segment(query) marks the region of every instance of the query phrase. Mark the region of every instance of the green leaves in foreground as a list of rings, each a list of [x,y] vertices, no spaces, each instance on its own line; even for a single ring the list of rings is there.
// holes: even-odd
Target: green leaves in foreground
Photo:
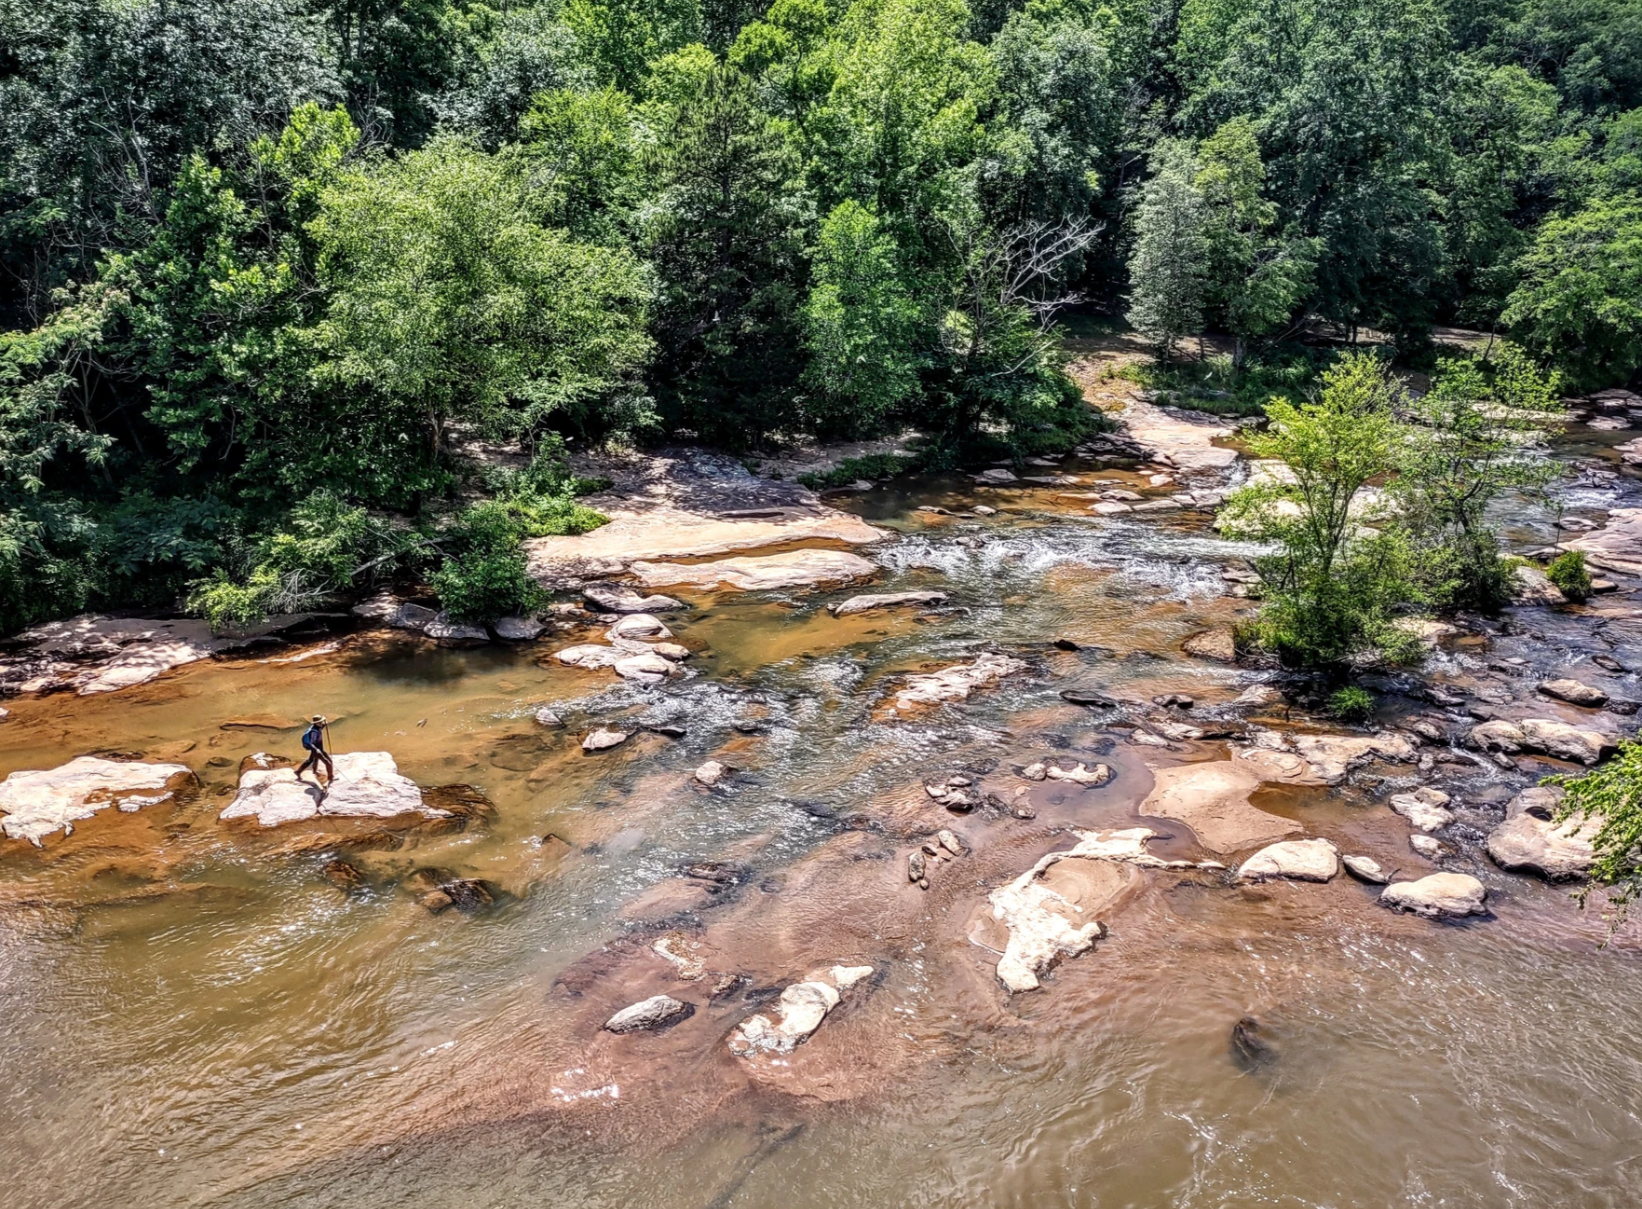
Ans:
[[[1601,823],[1591,842],[1597,858],[1590,872],[1591,884],[1606,888],[1609,902],[1623,912],[1642,892],[1642,741],[1621,741],[1616,756],[1604,765],[1580,775],[1548,778],[1544,783],[1563,787],[1566,793],[1557,817],[1559,821],[1596,819]]]

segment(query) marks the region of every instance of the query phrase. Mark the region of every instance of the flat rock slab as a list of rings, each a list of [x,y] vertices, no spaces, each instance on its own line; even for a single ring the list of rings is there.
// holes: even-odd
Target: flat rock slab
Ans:
[[[786,987],[777,1002],[774,1016],[760,1013],[743,1020],[732,1032],[728,1042],[731,1052],[744,1059],[765,1053],[789,1054],[813,1034],[825,1018],[842,1001],[842,993],[873,974],[875,967],[836,965],[827,970],[814,972],[801,981]]]
[[[1222,760],[1156,770],[1154,788],[1136,810],[1141,815],[1175,819],[1190,827],[1202,846],[1215,852],[1226,853],[1276,841],[1302,830],[1299,824],[1253,807],[1248,800],[1264,779],[1256,768],[1243,761]]]
[[[1167,861],[1146,851],[1148,842],[1159,834],[1146,827],[1074,833],[1079,841],[1073,848],[1048,853],[1017,878],[988,895],[989,918],[1008,932],[996,969],[998,980],[1014,994],[1039,988],[1042,976],[1061,960],[1083,954],[1106,932],[1096,913],[1111,909],[1141,880],[1136,868],[1175,869],[1224,868],[1216,862]]]
[[[887,535],[858,517],[824,505],[815,494],[794,481],[759,479],[733,458],[698,449],[673,448],[588,466],[584,469],[616,480],[613,489],[585,497],[583,502],[610,518],[607,524],[584,535],[534,538],[523,545],[531,574],[548,586],[624,574],[633,563],[711,557],[818,539],[858,546],[879,541]]]
[[[1213,445],[1214,440],[1233,437],[1235,430],[1223,421],[1206,413],[1179,411],[1166,412],[1152,404],[1139,399],[1130,399],[1122,416],[1124,425],[1130,434],[1152,453],[1167,455],[1179,468],[1195,470],[1214,470],[1229,467],[1238,459],[1236,451]]]
[[[1384,885],[1390,881],[1390,874],[1374,859],[1359,855],[1346,855],[1341,858],[1342,863],[1347,871],[1352,877],[1367,884]]]
[[[1389,805],[1394,812],[1405,818],[1421,832],[1432,833],[1441,830],[1453,822],[1454,814],[1448,807],[1451,800],[1448,794],[1430,787],[1423,786],[1410,793],[1393,795],[1389,800]]]
[[[1324,839],[1281,841],[1260,850],[1243,863],[1238,872],[1238,880],[1256,882],[1279,878],[1319,882],[1328,882],[1338,874],[1340,867],[1339,855],[1335,845]]]
[[[116,761],[85,756],[51,770],[12,772],[0,786],[0,828],[9,839],[25,839],[39,847],[44,837],[58,831],[71,834],[74,824],[112,806],[126,813],[173,798],[176,792],[195,778],[186,765]]]
[[[1607,571],[1631,575],[1642,575],[1642,508],[1619,508],[1609,512],[1606,525],[1600,529],[1573,537],[1558,544],[1561,549],[1582,552],[1590,564]]]
[[[1298,735],[1292,740],[1295,751],[1310,764],[1313,772],[1323,784],[1331,786],[1341,784],[1352,771],[1374,762],[1411,763],[1418,759],[1418,751],[1413,742],[1404,736],[1388,733],[1367,736]]]
[[[940,591],[908,591],[899,593],[858,595],[828,607],[829,612],[837,618],[879,609],[906,605],[921,606],[938,605],[947,602],[948,594]]]
[[[1486,889],[1478,879],[1469,875],[1454,873],[1437,873],[1414,881],[1391,884],[1382,891],[1379,901],[1389,907],[1430,917],[1461,917],[1485,914]]]
[[[697,564],[636,561],[630,565],[629,571],[642,586],[695,587],[706,590],[769,591],[830,585],[871,577],[879,571],[876,565],[855,554],[829,549],[803,549],[756,557],[738,557]]]
[[[1231,627],[1217,627],[1189,636],[1182,645],[1182,651],[1192,657],[1235,664],[1237,657],[1234,634]]]
[[[1007,676],[1025,669],[1027,665],[1022,661],[1003,654],[988,651],[970,663],[956,665],[931,673],[911,676],[894,698],[893,710],[907,711],[965,699],[976,689],[990,685]]]
[[[592,585],[582,589],[583,597],[601,611],[607,613],[630,614],[642,613],[651,614],[684,609],[683,603],[674,598],[658,594],[642,595],[631,589],[620,585]]]
[[[254,819],[264,828],[325,817],[388,818],[415,812],[427,818],[447,818],[450,812],[424,804],[421,788],[400,773],[389,752],[351,752],[332,755],[337,777],[321,790],[312,772],[299,781],[293,768],[251,767],[242,772],[235,800],[219,815],[219,820]],[[253,764],[271,762],[271,758],[261,753],[249,758]]]

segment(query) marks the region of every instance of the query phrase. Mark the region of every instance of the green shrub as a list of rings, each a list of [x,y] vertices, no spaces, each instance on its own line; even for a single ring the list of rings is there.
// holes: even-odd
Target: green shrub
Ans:
[[[1620,741],[1615,757],[1603,765],[1580,775],[1547,778],[1543,783],[1563,787],[1566,792],[1556,817],[1558,822],[1572,819],[1597,821],[1598,826],[1591,842],[1596,858],[1590,872],[1591,885],[1605,888],[1609,904],[1617,908],[1614,924],[1622,920],[1630,903],[1642,893],[1642,790],[1642,741]]]
[[[1363,722],[1372,716],[1375,706],[1375,699],[1371,693],[1358,686],[1346,686],[1337,690],[1329,696],[1327,703],[1327,712],[1338,720],[1349,722]]]
[[[449,558],[430,576],[430,582],[445,609],[454,617],[467,621],[488,622],[505,615],[528,613],[542,604],[546,594],[529,575],[524,557],[516,550],[475,551],[461,558]]]
[[[1568,551],[1556,558],[1546,569],[1547,578],[1571,601],[1582,602],[1591,595],[1592,584],[1583,553],[1578,551]]]
[[[911,454],[879,453],[841,460],[832,470],[820,473],[806,473],[798,475],[796,481],[812,490],[843,486],[860,479],[873,480],[892,477],[918,469],[921,464],[920,456]]]

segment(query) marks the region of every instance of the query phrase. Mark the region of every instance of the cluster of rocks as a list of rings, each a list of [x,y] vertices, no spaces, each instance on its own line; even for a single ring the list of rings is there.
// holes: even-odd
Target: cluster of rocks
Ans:
[[[673,632],[656,615],[644,613],[626,613],[605,631],[606,644],[582,643],[558,651],[554,656],[561,664],[588,669],[609,668],[625,679],[644,684],[658,684],[681,672],[680,665],[691,656],[689,649],[673,641]]]
[[[930,887],[929,874],[945,861],[955,860],[969,854],[969,847],[950,829],[941,829],[932,840],[925,841],[908,855],[907,866],[908,881],[927,891]]]

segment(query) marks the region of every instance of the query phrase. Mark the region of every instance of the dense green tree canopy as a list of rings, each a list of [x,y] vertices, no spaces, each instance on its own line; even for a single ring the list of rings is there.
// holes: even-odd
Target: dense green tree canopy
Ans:
[[[430,508],[455,490],[468,441],[694,437],[743,448],[799,433],[862,436],[915,425],[938,461],[981,442],[1022,452],[1065,445],[1086,417],[1059,365],[1050,317],[1072,300],[1130,316],[1163,346],[1207,328],[1235,336],[1239,360],[1323,327],[1349,337],[1371,327],[1417,355],[1436,321],[1496,329],[1580,388],[1627,382],[1642,368],[1642,0],[773,0],[551,0],[493,7],[475,0],[0,0],[0,623],[116,599],[168,600],[321,489],[349,507]]]

